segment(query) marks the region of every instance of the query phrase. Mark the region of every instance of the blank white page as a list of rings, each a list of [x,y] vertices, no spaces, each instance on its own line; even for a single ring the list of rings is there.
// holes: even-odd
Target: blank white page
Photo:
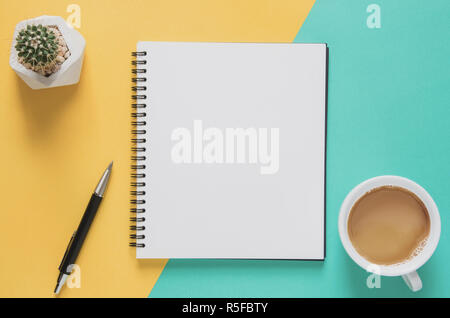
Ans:
[[[145,196],[139,197],[147,202],[140,207],[145,209],[144,231],[138,231],[146,237],[136,241],[146,246],[137,250],[137,258],[234,258],[257,259],[324,259],[324,235],[326,83],[326,44],[189,43],[161,42],[138,42],[137,51],[147,52],[146,56],[137,58],[147,63],[138,67],[147,71],[139,77],[145,77],[148,81],[137,84],[146,86],[146,90],[138,92],[148,97],[141,102],[146,104],[146,143]],[[278,146],[278,156],[271,143],[272,137]],[[189,145],[187,133],[192,135]]]

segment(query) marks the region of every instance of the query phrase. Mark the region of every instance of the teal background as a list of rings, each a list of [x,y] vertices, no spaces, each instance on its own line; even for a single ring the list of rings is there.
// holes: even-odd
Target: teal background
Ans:
[[[328,42],[330,55],[329,68],[327,164],[327,239],[327,256],[325,262],[284,261],[170,260],[152,291],[149,297],[450,297],[450,275],[448,269],[450,258],[449,216],[450,196],[448,183],[450,150],[450,89],[450,64],[449,21],[450,1],[411,1],[317,0],[294,42]],[[380,290],[366,288],[367,274],[348,257],[340,243],[337,228],[337,222],[340,205],[348,192],[357,184],[368,178],[385,174],[401,175],[418,182],[432,195],[441,212],[442,230],[440,243],[434,255],[419,271],[425,287],[420,292],[412,294],[399,277],[382,277]],[[369,29],[366,25],[367,5],[377,3],[381,9],[381,29]]]

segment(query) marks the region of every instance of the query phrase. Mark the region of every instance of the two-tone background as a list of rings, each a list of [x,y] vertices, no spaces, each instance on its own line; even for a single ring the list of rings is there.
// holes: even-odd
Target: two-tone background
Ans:
[[[93,189],[106,165],[114,159],[114,170],[109,188],[77,262],[81,269],[81,288],[64,288],[60,297],[332,297],[437,297],[450,296],[448,263],[450,259],[449,214],[450,140],[450,50],[448,13],[450,2],[445,0],[422,1],[416,0],[298,0],[142,1],[73,0],[11,1],[0,0],[0,297],[51,297],[58,273],[57,268],[72,232],[76,228]],[[135,260],[135,249],[128,247],[130,160],[130,54],[138,40],[173,41],[258,42],[327,42],[330,50],[328,110],[327,186],[327,259],[323,262],[201,260]],[[438,205],[442,220],[441,242],[431,260],[419,270],[425,287],[418,293],[412,294],[400,278],[382,278],[380,290],[366,288],[367,274],[351,261],[340,244],[337,229],[337,217],[341,202],[353,186],[368,178],[383,174],[397,174],[413,179],[427,189]],[[45,14],[69,17],[69,4],[77,4],[81,10],[80,32],[88,42],[79,85],[36,91],[29,89],[8,66],[9,52],[15,25],[21,20]],[[380,24],[375,27],[368,19],[373,13],[374,3],[380,12]]]

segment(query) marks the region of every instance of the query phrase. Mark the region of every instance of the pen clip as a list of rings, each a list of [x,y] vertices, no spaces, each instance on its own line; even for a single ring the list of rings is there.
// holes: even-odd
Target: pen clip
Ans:
[[[62,260],[59,266],[59,270],[65,272],[66,270],[67,269],[62,269],[62,267],[66,259],[68,252],[69,251],[73,241],[76,234],[76,231],[74,231],[73,235],[72,235],[68,245],[66,249]]]

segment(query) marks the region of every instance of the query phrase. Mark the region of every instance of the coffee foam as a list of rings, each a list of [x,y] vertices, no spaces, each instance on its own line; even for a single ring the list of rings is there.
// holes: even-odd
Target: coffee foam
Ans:
[[[384,265],[387,266],[398,266],[406,264],[413,260],[416,257],[420,255],[426,246],[428,242],[428,237],[427,237],[421,241],[416,248],[407,259],[406,259],[401,262],[390,265]]]

